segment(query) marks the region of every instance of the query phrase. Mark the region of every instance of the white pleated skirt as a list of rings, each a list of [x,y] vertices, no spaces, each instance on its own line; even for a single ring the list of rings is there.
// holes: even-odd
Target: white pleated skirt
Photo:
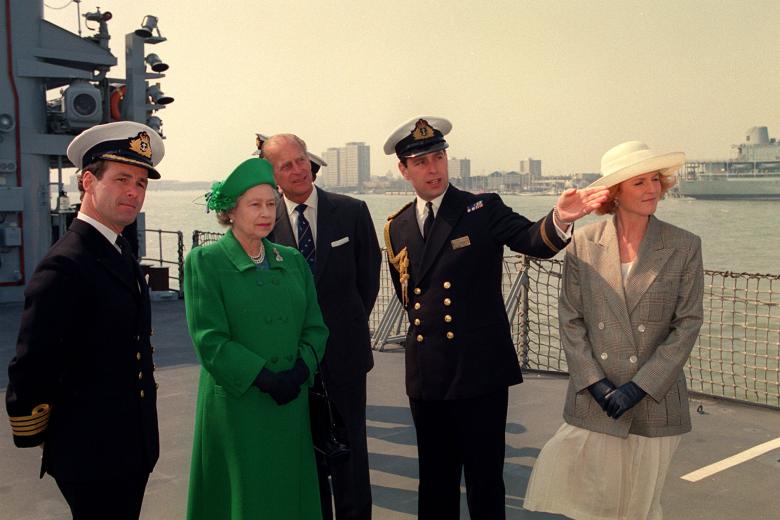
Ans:
[[[564,423],[542,449],[534,466],[528,485],[524,506],[526,510],[561,514],[577,520],[662,520],[660,498],[669,465],[681,439],[681,435],[652,438],[634,435],[622,438],[583,429]]]

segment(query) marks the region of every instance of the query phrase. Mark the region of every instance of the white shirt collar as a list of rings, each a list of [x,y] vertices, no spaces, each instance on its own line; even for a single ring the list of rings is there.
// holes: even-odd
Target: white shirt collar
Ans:
[[[415,205],[417,217],[419,222],[423,223],[427,215],[426,204],[427,202],[418,195],[416,197],[416,205]],[[432,203],[433,213],[434,219],[437,215],[442,201],[449,187],[449,184],[443,193],[430,201]]]
[[[318,196],[316,187],[314,187],[311,193],[304,203],[307,207],[307,211],[310,208],[316,212],[317,208],[318,200]],[[282,198],[287,208],[288,216],[292,216],[295,210],[299,203],[294,202],[283,196]]]
[[[121,251],[116,243],[118,234],[104,224],[82,212],[78,212],[76,218],[83,221],[92,226],[106,238],[112,246]]]

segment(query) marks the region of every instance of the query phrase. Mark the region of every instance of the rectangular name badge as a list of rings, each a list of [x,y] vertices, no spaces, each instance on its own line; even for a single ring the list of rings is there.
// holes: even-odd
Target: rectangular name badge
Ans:
[[[451,245],[453,250],[455,250],[466,247],[471,245],[469,236],[464,236],[451,240]]]
[[[331,242],[331,247],[334,248],[338,247],[345,244],[349,242],[349,238],[350,237],[346,236],[342,238]]]

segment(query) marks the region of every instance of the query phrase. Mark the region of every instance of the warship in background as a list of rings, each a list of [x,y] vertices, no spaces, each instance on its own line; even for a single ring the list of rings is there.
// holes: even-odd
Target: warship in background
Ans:
[[[80,12],[79,2],[75,2],[79,33],[75,34],[45,20],[43,0],[0,0],[0,67],[6,70],[0,74],[0,303],[22,301],[24,288],[36,266],[56,239],[63,234],[76,212],[63,183],[62,169],[73,167],[66,155],[66,148],[75,135],[95,125],[120,120],[143,122],[161,134],[162,121],[156,114],[174,99],[160,91],[160,84],[149,81],[163,78],[168,67],[156,53],[146,54],[145,47],[166,41],[157,26],[158,18],[149,14],[144,17],[139,28],[124,36],[125,77],[109,77],[119,61],[109,48],[110,34],[107,26],[113,15],[109,11]],[[139,253],[143,255],[144,237],[139,236]],[[81,36],[82,18],[88,33]],[[143,218],[139,215],[138,227],[143,228]]]
[[[780,199],[780,145],[775,138],[769,138],[767,126],[749,128],[744,143],[736,146],[738,152],[736,158],[724,160],[698,161],[688,161],[679,177],[679,193],[683,196],[699,199],[711,199],[718,200],[727,199],[776,200]]]

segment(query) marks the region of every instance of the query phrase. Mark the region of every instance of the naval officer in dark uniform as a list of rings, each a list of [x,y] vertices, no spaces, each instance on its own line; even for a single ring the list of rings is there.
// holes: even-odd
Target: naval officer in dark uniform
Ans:
[[[159,454],[156,386],[150,341],[151,321],[148,288],[127,242],[121,235],[123,228],[133,222],[143,206],[148,180],[161,178],[155,168],[165,153],[161,137],[149,127],[136,122],[116,122],[89,128],[73,140],[67,150],[68,159],[81,170],[79,186],[83,193],[80,211],[65,234],[50,250],[28,281],[15,358],[10,363],[6,405],[16,447],[43,446],[42,472],[52,475],[70,507],[74,519],[138,519],[145,487]]]
[[[521,253],[549,259],[568,243],[573,222],[599,206],[605,199],[607,190],[568,190],[558,200],[554,209],[535,223],[512,211],[496,194],[474,195],[449,185],[445,136],[453,125],[444,118],[418,117],[402,125],[389,137],[384,147],[385,153],[398,155],[400,172],[416,191],[416,199],[390,217],[384,232],[395,292],[406,309],[410,324],[406,339],[406,387],[417,435],[419,467],[419,519],[459,519],[460,475],[464,472],[471,519],[505,519],[503,470],[508,387],[523,381],[503,301],[501,286],[504,246]]]

